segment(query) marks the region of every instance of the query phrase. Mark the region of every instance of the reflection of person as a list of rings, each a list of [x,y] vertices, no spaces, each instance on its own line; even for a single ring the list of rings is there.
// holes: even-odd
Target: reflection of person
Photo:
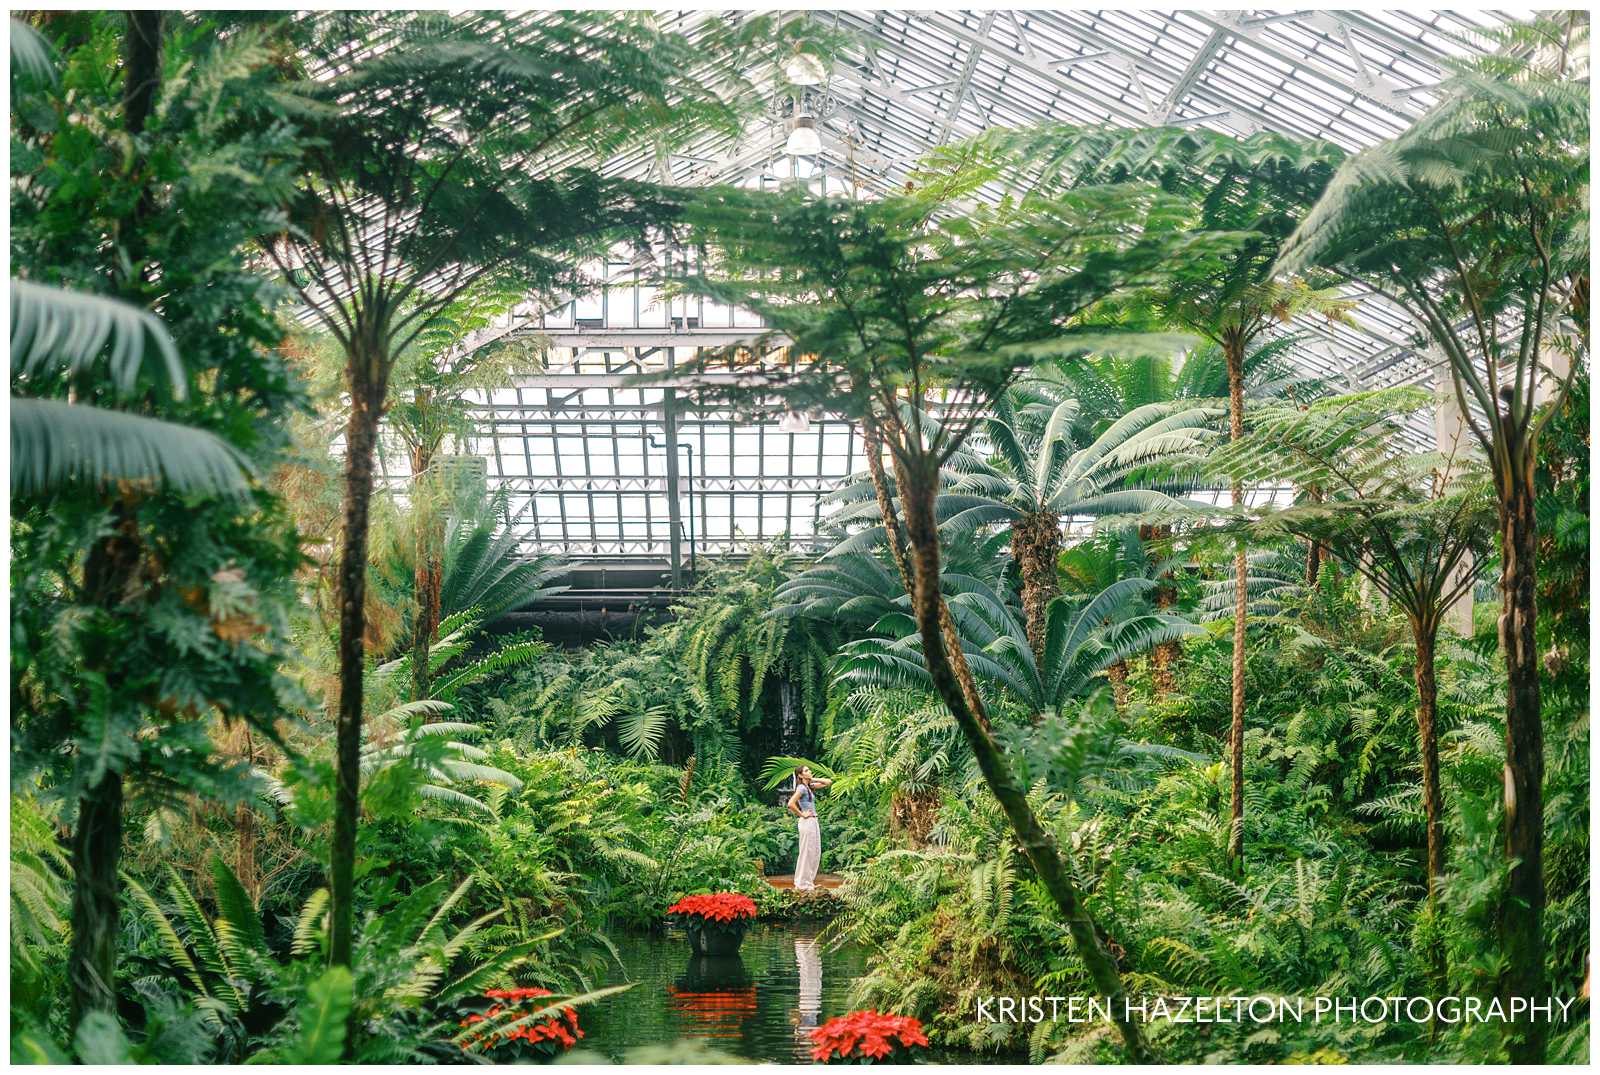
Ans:
[[[788,801],[787,808],[798,817],[799,848],[793,886],[798,890],[812,890],[815,886],[815,879],[820,861],[820,832],[815,806],[813,790],[828,787],[831,783],[830,779],[814,777],[808,767],[802,765],[795,773],[795,790]]]
[[[804,1035],[819,1025],[821,1005],[822,977],[822,966],[820,950],[815,938],[797,938],[794,943],[799,979],[798,1012],[798,1026]]]

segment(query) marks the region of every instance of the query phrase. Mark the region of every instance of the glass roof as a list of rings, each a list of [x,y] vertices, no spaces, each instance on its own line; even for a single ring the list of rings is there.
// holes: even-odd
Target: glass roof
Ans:
[[[1269,128],[1357,149],[1401,132],[1435,102],[1444,58],[1490,47],[1479,31],[1509,20],[1509,14],[1418,11],[850,11],[810,13],[854,37],[812,99],[823,151],[799,161],[784,154],[788,111],[777,106],[735,139],[712,137],[662,161],[644,149],[617,157],[610,170],[687,184],[732,183],[762,187],[803,178],[820,191],[869,193],[897,188],[921,153],[992,126],[1019,126],[1046,120],[1088,124],[1199,126],[1242,135]],[[528,551],[558,552],[583,560],[672,558],[675,514],[680,557],[733,553],[752,541],[783,540],[813,552],[827,512],[820,499],[862,464],[862,443],[848,423],[828,415],[750,417],[703,405],[693,385],[641,388],[626,381],[629,374],[669,371],[698,352],[748,337],[760,325],[753,316],[698,300],[663,301],[638,279],[624,254],[604,268],[608,287],[556,309],[520,308],[469,343],[474,347],[519,334],[541,334],[549,347],[546,370],[480,397],[481,431],[462,451],[478,457],[487,487],[507,492],[510,522]],[[1354,324],[1297,323],[1308,339],[1295,358],[1306,370],[1356,388],[1432,382],[1432,369],[1402,311],[1370,296],[1360,296]],[[661,15],[662,24],[695,37],[715,20],[745,17],[729,11]],[[399,492],[407,479],[406,453],[390,438],[379,455],[384,481]],[[1433,445],[1431,423],[1409,431],[1418,446]],[[677,443],[679,463],[669,466],[669,443]],[[793,361],[780,349],[762,361]]]

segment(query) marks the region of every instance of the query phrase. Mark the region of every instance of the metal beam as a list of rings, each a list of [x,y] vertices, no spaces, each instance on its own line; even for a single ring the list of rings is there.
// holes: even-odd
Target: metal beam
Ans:
[[[976,39],[969,44],[967,57],[954,83],[950,106],[942,119],[935,141],[935,145],[943,145],[948,141],[951,129],[960,112],[968,92],[974,71],[985,47],[989,42],[988,34],[995,18],[995,12],[991,11],[985,14],[976,33]]]
[[[1164,99],[1156,119],[1160,123],[1166,124],[1204,72],[1229,35],[1221,29],[1212,32],[1206,41],[1195,54],[1181,76]]]
[[[578,373],[537,374],[514,376],[509,381],[510,387],[525,389],[578,389],[595,388],[628,389],[650,388],[685,389],[702,386],[706,387],[740,385],[760,386],[761,376],[753,370],[749,372],[710,371],[695,373],[586,374]],[[771,380],[776,384],[787,371],[775,367],[761,372],[772,374]]]
[[[682,588],[682,541],[681,506],[679,498],[679,471],[676,394],[675,390],[669,389],[665,392],[664,405],[664,440],[666,448],[666,497],[669,514],[669,559],[671,584],[674,589]]]

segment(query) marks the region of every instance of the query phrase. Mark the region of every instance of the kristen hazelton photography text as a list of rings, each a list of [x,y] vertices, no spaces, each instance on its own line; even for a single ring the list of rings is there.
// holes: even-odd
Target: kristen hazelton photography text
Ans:
[[[1295,997],[1242,996],[1107,997],[1101,996],[987,996],[976,1000],[974,1018],[980,1022],[1004,1023],[1081,1022],[1111,1022],[1115,1010],[1124,1018],[1182,1023],[1253,1023],[1312,1022],[1415,1023],[1509,1022],[1524,1018],[1565,1023],[1577,999],[1571,998],[1449,996]]]
[[[12,11],[10,50],[10,996],[13,1063],[164,1064],[1587,1064],[1590,1059],[1590,21],[1586,11],[1059,9]]]

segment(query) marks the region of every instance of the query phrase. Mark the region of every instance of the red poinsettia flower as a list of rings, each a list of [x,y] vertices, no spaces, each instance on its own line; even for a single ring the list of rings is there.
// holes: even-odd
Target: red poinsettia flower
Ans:
[[[833,1019],[812,1031],[813,1059],[819,1062],[864,1060],[868,1062],[887,1061],[904,1061],[913,1048],[927,1047],[929,1043],[918,1020],[912,1017],[881,1013],[871,1010],[860,1010]]]
[[[747,896],[734,891],[686,896],[666,910],[669,915],[679,914],[724,923],[753,918],[758,914],[755,902]]]
[[[585,1034],[578,1026],[577,1013],[573,1007],[563,1007],[557,1014],[500,1031],[487,1030],[468,1036],[462,1043],[463,1049],[494,1050],[497,1058],[513,1061],[517,1055],[553,1056],[572,1048]],[[549,990],[538,987],[487,990],[482,996],[494,1002],[485,1012],[470,1014],[459,1022],[462,1027],[468,1027],[510,1013],[499,1025],[517,1022],[520,1017],[545,1006],[539,1000],[553,995]]]

